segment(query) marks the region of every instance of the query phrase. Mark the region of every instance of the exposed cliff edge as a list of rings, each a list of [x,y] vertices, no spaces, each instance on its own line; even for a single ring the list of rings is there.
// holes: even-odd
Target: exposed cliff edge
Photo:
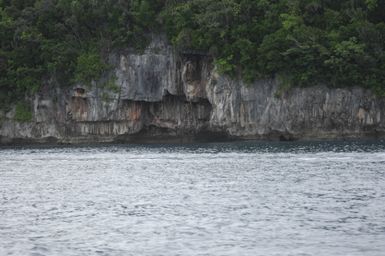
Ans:
[[[97,86],[104,80],[90,87],[80,85],[65,89],[55,86],[54,80],[33,98],[33,116],[31,122],[19,122],[14,119],[15,110],[5,113],[0,113],[0,143],[33,142],[51,142],[70,143],[95,142],[184,141],[229,137],[255,139],[264,138],[281,140],[315,138],[365,137],[373,136],[385,137],[385,99],[374,96],[370,91],[360,88],[333,89],[322,86],[307,88],[294,88],[277,97],[278,85],[274,80],[258,81],[251,85],[246,85],[242,82],[230,79],[217,73],[212,65],[209,57],[192,52],[184,53],[177,53],[161,38],[156,38],[142,54],[131,51],[111,55],[110,61],[114,68],[112,72],[116,78],[114,87]]]

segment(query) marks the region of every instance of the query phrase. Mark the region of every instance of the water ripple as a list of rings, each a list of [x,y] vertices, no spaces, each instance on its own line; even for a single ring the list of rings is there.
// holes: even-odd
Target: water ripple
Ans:
[[[350,141],[346,142],[245,143],[176,145],[131,145],[66,147],[0,148],[0,255],[352,255],[385,255],[385,146],[383,141],[369,142]]]

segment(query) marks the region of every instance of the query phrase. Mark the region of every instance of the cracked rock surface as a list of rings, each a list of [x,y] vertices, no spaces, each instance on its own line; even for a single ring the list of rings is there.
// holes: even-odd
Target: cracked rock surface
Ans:
[[[55,80],[51,81],[50,86],[35,95],[31,102],[33,117],[30,122],[19,122],[14,120],[14,109],[7,113],[0,113],[0,143],[31,142],[55,142],[68,143],[130,141],[192,141],[202,138],[207,139],[230,138],[263,139],[279,139],[283,140],[358,137],[385,137],[385,99],[377,97],[370,91],[356,87],[337,89],[324,86],[315,86],[307,88],[293,88],[278,95],[279,85],[275,80],[260,80],[250,85],[217,73],[209,57],[195,53],[177,53],[162,36],[157,36],[143,53],[129,51],[111,54],[109,62],[115,68],[91,86],[78,85],[64,89],[56,85]],[[110,77],[114,78],[114,87],[102,86]]]

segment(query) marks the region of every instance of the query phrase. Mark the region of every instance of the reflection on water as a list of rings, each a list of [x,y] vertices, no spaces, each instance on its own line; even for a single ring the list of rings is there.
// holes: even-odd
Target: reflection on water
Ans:
[[[223,255],[385,255],[385,143],[381,141],[373,142],[342,141],[338,142],[263,142],[179,145],[135,145],[63,147],[7,148],[0,149],[0,255]]]

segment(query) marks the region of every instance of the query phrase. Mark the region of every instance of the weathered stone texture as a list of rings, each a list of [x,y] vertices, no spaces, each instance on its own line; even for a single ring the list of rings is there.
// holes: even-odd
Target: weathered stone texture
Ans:
[[[96,83],[90,88],[80,85],[71,88],[61,89],[53,84],[52,88],[36,94],[31,103],[33,111],[33,121],[24,123],[13,121],[14,111],[0,114],[0,139],[2,143],[10,143],[21,140],[35,142],[105,142],[126,139],[130,141],[137,135],[141,138],[168,136],[183,138],[190,136],[194,139],[201,134],[224,134],[230,137],[251,138],[296,139],[385,136],[385,99],[374,96],[370,91],[356,87],[340,89],[317,86],[306,88],[293,88],[277,96],[278,84],[275,80],[261,80],[249,85],[218,74],[213,66],[209,57],[197,54],[176,54],[172,47],[161,37],[155,37],[153,41],[143,53],[135,53],[131,51],[111,54],[110,61],[114,68],[113,72]],[[115,77],[115,88],[102,87],[103,83],[111,77]]]

